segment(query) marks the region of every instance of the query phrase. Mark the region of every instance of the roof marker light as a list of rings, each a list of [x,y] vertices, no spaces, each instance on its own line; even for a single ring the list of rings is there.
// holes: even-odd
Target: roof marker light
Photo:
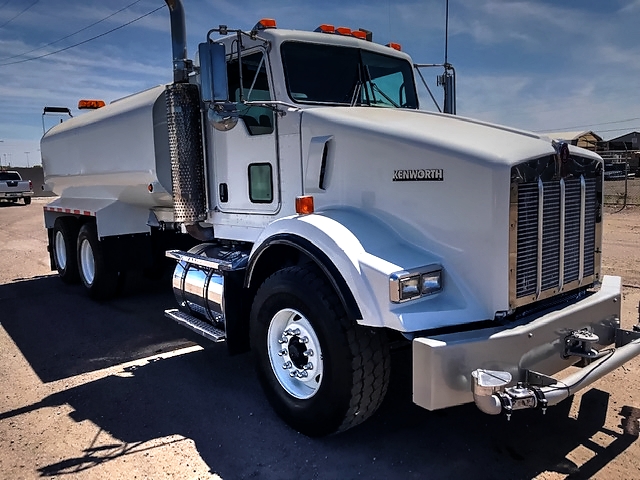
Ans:
[[[352,30],[352,36],[363,40],[366,40],[367,35],[366,32],[357,30],[359,31],[354,30],[353,32]]]
[[[275,19],[265,18],[263,18],[255,25],[253,29],[254,31],[265,30],[271,28],[277,28],[277,25]]]
[[[97,109],[101,108],[105,106],[105,102],[102,100],[80,100],[78,103],[78,109]]]
[[[402,51],[401,46],[399,43],[389,42],[391,43],[386,44],[386,46],[396,50],[398,51]]]
[[[361,28],[357,31],[362,32],[366,33],[365,34],[365,39],[370,42],[372,41],[372,31],[367,30],[362,28]]]
[[[337,34],[350,36],[352,33],[351,29],[347,27],[339,27],[335,29]]]
[[[310,214],[314,212],[314,201],[313,196],[307,195],[305,196],[299,196],[295,198],[296,213],[301,214]]]
[[[314,30],[315,32],[328,33],[335,33],[335,29],[334,25],[328,24],[321,24]]]

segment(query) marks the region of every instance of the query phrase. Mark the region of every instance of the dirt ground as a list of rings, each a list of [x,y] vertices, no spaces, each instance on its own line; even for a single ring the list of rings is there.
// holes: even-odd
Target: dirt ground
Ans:
[[[250,355],[228,356],[223,346],[209,344],[164,318],[162,311],[175,305],[168,285],[146,284],[135,278],[129,280],[121,298],[102,304],[88,300],[79,286],[65,285],[50,272],[41,208],[49,199],[35,199],[31,206],[0,205],[0,478],[132,479],[137,478],[199,479],[380,478],[443,478],[559,479],[563,478],[640,479],[640,443],[637,436],[640,413],[640,359],[635,359],[594,384],[592,388],[542,415],[536,411],[517,412],[512,420],[484,415],[472,404],[431,413],[411,404],[409,357],[392,358],[392,380],[387,398],[377,414],[361,426],[337,436],[313,440],[296,433],[284,425],[269,408],[254,377]],[[622,326],[629,328],[637,322],[640,297],[640,207],[605,212],[603,273],[623,276]]]

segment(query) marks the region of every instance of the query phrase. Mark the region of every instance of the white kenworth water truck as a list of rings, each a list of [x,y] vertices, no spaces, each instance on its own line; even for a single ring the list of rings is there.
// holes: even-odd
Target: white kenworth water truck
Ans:
[[[183,9],[179,0],[167,0],[172,23],[174,82],[120,100],[55,126],[42,137],[41,150],[47,186],[60,196],[44,208],[52,267],[65,282],[82,281],[92,297],[104,299],[115,294],[119,276],[129,268],[151,267],[166,255],[178,261],[172,280],[178,307],[164,314],[215,342],[225,340],[231,353],[253,350],[260,381],[273,408],[290,426],[312,437],[345,430],[372,416],[385,396],[390,374],[390,346],[407,344],[413,351],[413,401],[430,411],[474,401],[488,415],[537,408],[543,412],[640,353],[640,333],[620,329],[621,278],[601,275],[603,161],[597,154],[531,133],[446,114],[420,111],[411,57],[399,50],[368,41],[367,32],[321,26],[316,32],[281,30],[270,20],[261,21],[250,33],[220,27],[209,31],[194,63],[187,59]],[[561,381],[551,377],[574,364],[584,367]]]

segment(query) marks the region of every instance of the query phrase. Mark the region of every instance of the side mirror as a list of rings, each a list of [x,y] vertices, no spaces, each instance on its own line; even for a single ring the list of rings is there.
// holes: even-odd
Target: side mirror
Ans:
[[[224,45],[217,43],[200,43],[199,48],[201,90],[201,100],[206,103],[219,102],[226,102],[229,98],[227,73],[227,69]]]

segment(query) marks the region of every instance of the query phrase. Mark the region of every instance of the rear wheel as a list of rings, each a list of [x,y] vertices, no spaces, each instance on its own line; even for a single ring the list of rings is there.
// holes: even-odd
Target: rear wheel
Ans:
[[[251,312],[251,340],[259,379],[273,408],[290,426],[309,436],[320,436],[346,430],[360,423],[372,415],[382,402],[388,386],[390,366],[388,345],[384,334],[359,326],[348,318],[336,293],[315,267],[287,267],[275,273],[266,280],[257,292]]]
[[[27,205],[31,204],[31,197],[23,197],[25,205]]]
[[[113,269],[107,264],[102,246],[97,237],[96,225],[89,223],[85,223],[80,229],[77,242],[77,259],[79,275],[83,283],[88,290],[90,297],[97,300],[104,300],[113,297],[116,293],[118,285],[118,271]]]
[[[78,227],[77,220],[72,217],[60,217],[55,220],[53,231],[53,254],[55,265],[60,277],[64,282],[72,284],[78,282],[79,278],[76,254],[76,247],[78,231]]]

